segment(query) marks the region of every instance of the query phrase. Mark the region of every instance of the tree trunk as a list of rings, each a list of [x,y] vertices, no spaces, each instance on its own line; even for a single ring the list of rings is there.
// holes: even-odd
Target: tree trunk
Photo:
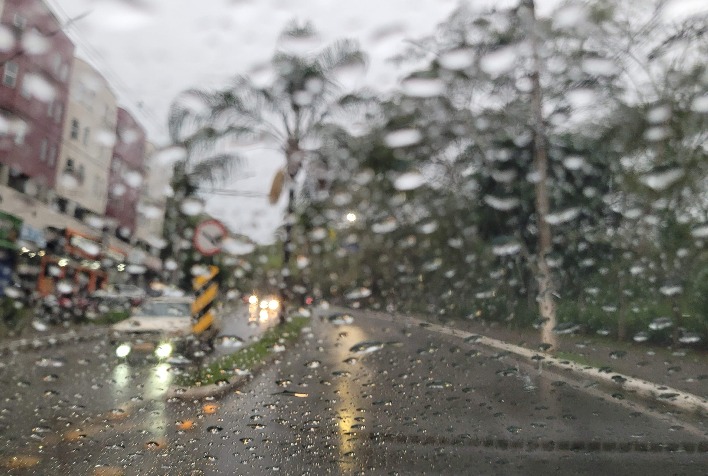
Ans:
[[[532,100],[534,131],[534,164],[535,170],[538,175],[535,185],[535,202],[538,225],[537,278],[539,289],[538,303],[540,316],[545,322],[543,328],[542,337],[545,342],[552,344],[555,339],[552,330],[556,325],[556,311],[553,294],[553,285],[551,271],[546,259],[552,248],[552,239],[550,226],[546,219],[549,209],[549,202],[547,186],[548,172],[548,159],[546,134],[543,115],[543,100],[540,79],[540,68],[539,47],[536,29],[535,7],[534,0],[526,0],[530,13],[530,22],[533,60],[532,83]]]
[[[617,340],[621,341],[625,340],[627,331],[626,326],[626,300],[624,292],[625,283],[622,272],[620,272],[618,278],[619,291],[618,302],[618,317]]]
[[[283,242],[283,261],[281,270],[282,276],[282,283],[280,289],[280,299],[281,303],[279,317],[279,322],[281,325],[285,323],[286,315],[286,308],[290,305],[291,295],[291,287],[290,264],[292,252],[291,250],[292,244],[292,229],[293,227],[292,218],[294,214],[295,190],[295,185],[293,177],[288,184],[288,201],[286,211],[285,230],[285,234]]]

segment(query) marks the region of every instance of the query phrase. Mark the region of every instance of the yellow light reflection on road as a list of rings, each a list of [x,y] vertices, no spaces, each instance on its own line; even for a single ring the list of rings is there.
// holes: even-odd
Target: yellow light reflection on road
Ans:
[[[154,366],[150,373],[146,387],[147,391],[147,396],[150,398],[157,398],[162,396],[168,389],[173,377],[172,373],[170,371],[170,364],[162,362]]]
[[[336,393],[338,397],[336,408],[338,421],[337,426],[338,450],[337,461],[338,459],[342,473],[350,473],[357,458],[352,458],[356,453],[358,442],[357,430],[351,428],[357,423],[358,409],[364,403],[356,397],[360,394],[360,389],[357,389],[352,378],[338,378],[335,385]],[[347,327],[347,342],[355,343],[367,340],[367,335],[358,327]],[[340,362],[351,356],[347,352],[351,345],[342,345],[335,348],[337,352],[337,358]]]
[[[130,383],[131,375],[131,370],[130,366],[124,363],[122,363],[115,366],[113,370],[113,380],[117,389],[122,390],[128,387]]]
[[[3,465],[7,468],[14,469],[26,469],[35,466],[40,462],[40,458],[36,456],[32,455],[15,455],[7,458],[3,461]]]
[[[259,314],[259,319],[262,323],[263,322],[267,321],[269,317],[269,313],[268,310],[262,308]]]

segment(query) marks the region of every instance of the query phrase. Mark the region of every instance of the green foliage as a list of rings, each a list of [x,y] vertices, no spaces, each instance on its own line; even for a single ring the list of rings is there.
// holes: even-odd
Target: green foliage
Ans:
[[[101,325],[111,325],[126,319],[130,316],[130,310],[112,310],[102,314],[95,319],[90,322]]]
[[[295,316],[284,324],[269,329],[258,341],[216,361],[188,376],[181,376],[176,383],[181,386],[203,386],[213,384],[222,380],[228,380],[236,370],[253,370],[262,364],[274,354],[273,346],[277,344],[286,345],[291,344],[299,338],[302,330],[309,322],[309,318]]]

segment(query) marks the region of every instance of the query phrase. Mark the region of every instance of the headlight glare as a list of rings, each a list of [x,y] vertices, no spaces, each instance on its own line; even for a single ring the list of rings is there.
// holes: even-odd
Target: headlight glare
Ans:
[[[159,345],[158,346],[155,351],[155,355],[159,358],[165,358],[169,357],[172,353],[173,349],[172,344],[168,343],[163,343]]]

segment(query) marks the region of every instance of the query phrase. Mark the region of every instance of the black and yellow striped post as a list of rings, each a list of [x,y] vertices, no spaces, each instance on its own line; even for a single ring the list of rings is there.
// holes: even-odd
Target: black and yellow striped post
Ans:
[[[192,316],[194,323],[192,329],[194,334],[198,336],[208,330],[214,322],[214,317],[212,308],[219,291],[219,287],[216,278],[220,269],[216,266],[208,266],[208,273],[194,277],[193,280],[193,288],[195,295],[195,299],[192,305]]]

